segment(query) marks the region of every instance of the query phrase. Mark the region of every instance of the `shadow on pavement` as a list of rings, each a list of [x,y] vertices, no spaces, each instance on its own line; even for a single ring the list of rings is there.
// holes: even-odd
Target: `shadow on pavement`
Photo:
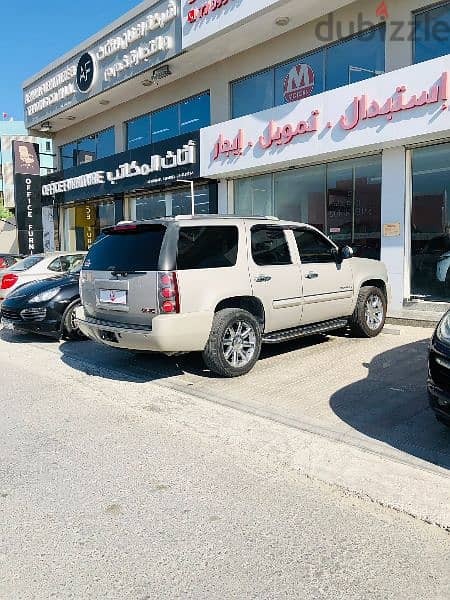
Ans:
[[[71,342],[67,341],[60,344],[61,359],[72,368],[101,377],[123,381],[133,381],[140,380],[148,382],[188,374],[207,379],[221,379],[206,368],[202,360],[201,353],[192,353],[175,356],[167,356],[157,353],[130,351],[102,346],[93,342]],[[317,346],[327,343],[328,337],[321,335],[297,340],[287,343],[263,346],[260,362],[309,347]],[[81,357],[78,344],[82,344],[83,351]]]
[[[424,340],[392,349],[377,356],[367,365],[368,373],[366,378],[341,389],[330,398],[330,405],[335,414],[346,423],[363,434],[409,454],[450,470],[450,430],[437,422],[432,411],[429,407],[426,386],[427,369],[426,364],[428,342]]]
[[[10,343],[17,344],[27,344],[39,342],[46,343],[53,345],[59,343],[59,341],[56,337],[48,336],[41,335],[32,333],[16,331],[12,331],[4,329],[0,329],[0,340]]]

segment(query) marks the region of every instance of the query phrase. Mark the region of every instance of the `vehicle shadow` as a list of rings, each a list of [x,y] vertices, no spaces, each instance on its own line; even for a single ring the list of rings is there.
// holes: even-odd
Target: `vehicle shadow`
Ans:
[[[122,381],[138,381],[149,382],[188,374],[203,379],[222,379],[206,368],[199,352],[184,354],[176,356],[168,356],[158,353],[131,351],[103,346],[93,342],[87,341],[79,342],[63,341],[59,347],[62,361],[70,367],[92,375]],[[259,363],[272,358],[300,350],[307,347],[312,347],[327,343],[328,339],[326,335],[317,335],[280,344],[268,345],[263,346]]]
[[[13,331],[1,328],[0,329],[0,340],[10,343],[15,344],[29,344],[38,342],[39,343],[47,343],[52,344],[59,343],[59,340],[55,337],[36,334],[30,332]]]
[[[429,407],[426,386],[428,340],[423,340],[392,349],[377,356],[370,363],[365,365],[368,369],[367,377],[341,389],[330,398],[330,406],[334,413],[343,421],[359,432],[409,454],[444,468],[450,469],[450,431],[436,420],[432,411]]]

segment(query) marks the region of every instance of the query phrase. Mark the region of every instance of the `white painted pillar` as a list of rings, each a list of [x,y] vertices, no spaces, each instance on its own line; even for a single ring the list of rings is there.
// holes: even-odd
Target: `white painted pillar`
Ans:
[[[228,206],[228,184],[227,180],[220,180],[218,183],[218,214],[225,215],[229,213]]]
[[[392,293],[390,312],[394,313],[402,310],[404,299],[409,296],[410,252],[410,181],[409,154],[404,147],[383,150],[382,163],[381,225],[381,259],[387,267]],[[389,232],[394,233],[398,223],[400,227],[400,235],[384,235]],[[386,228],[387,224],[392,227]]]

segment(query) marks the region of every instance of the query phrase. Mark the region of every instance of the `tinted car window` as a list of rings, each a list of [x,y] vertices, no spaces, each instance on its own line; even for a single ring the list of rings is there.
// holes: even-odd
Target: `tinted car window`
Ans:
[[[253,259],[257,265],[263,266],[276,265],[286,265],[291,264],[291,258],[285,233],[281,228],[265,227],[252,228],[251,237]]]
[[[294,230],[294,235],[300,256],[301,261],[303,264],[314,263],[321,263],[334,262],[335,259],[332,253],[333,246],[325,240],[322,236],[315,232],[307,230]]]
[[[83,270],[110,271],[116,270],[124,272],[141,271],[157,271],[160,252],[166,229],[163,225],[150,225],[134,229],[112,230],[106,230],[106,235],[96,241],[91,248],[84,262]]]
[[[59,258],[57,258],[48,265],[48,270],[56,272],[61,272],[61,259]]]
[[[207,226],[205,227],[188,227],[180,228],[178,246],[177,269],[182,270],[216,268],[231,267],[235,265],[237,260],[238,246],[238,229],[233,226]]]
[[[43,260],[43,256],[34,255],[26,258],[16,263],[10,270],[16,272],[25,271],[29,269],[37,264]]]

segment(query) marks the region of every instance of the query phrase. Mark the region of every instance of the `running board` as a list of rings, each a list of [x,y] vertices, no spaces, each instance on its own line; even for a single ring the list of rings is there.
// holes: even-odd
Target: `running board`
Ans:
[[[271,332],[263,336],[262,341],[263,343],[272,344],[291,340],[302,337],[329,332],[335,330],[345,328],[348,324],[348,319],[335,319],[327,321],[274,332]]]

